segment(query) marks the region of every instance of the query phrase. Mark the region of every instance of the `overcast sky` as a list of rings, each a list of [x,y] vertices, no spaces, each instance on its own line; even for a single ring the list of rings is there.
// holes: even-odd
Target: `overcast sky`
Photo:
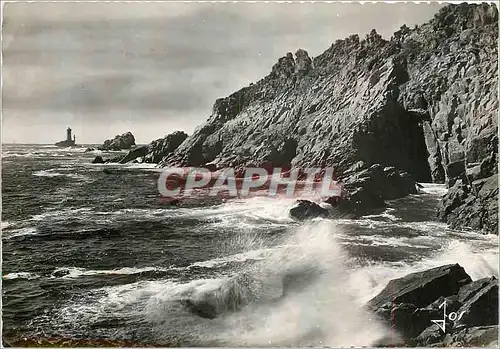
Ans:
[[[215,99],[223,97],[267,75],[278,58],[299,48],[307,50],[312,57],[320,54],[336,40],[357,33],[363,36],[374,28],[387,39],[404,23],[410,26],[427,22],[443,4],[341,4],[215,3],[66,3],[7,3],[3,9],[3,142],[32,143],[53,143],[65,138],[65,127],[72,127],[79,143],[101,143],[119,133],[132,131],[138,143],[147,143],[175,130],[182,129],[189,133],[209,116]]]

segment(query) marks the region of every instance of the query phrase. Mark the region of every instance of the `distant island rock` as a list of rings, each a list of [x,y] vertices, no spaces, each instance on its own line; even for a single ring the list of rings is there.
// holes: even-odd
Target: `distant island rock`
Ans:
[[[131,148],[136,145],[134,135],[130,132],[126,132],[121,135],[117,135],[112,139],[105,140],[102,146],[100,146],[96,149],[100,150],[115,151],[132,149]]]

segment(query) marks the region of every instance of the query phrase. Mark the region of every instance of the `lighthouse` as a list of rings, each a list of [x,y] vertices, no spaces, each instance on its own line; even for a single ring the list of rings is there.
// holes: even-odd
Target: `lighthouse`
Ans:
[[[76,144],[76,138],[74,135],[72,139],[72,131],[70,127],[67,128],[67,133],[66,140],[55,143],[56,146],[64,147],[68,147],[75,146]]]

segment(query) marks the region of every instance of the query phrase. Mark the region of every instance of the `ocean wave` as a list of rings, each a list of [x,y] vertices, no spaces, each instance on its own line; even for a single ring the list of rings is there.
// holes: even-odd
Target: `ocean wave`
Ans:
[[[47,170],[41,170],[33,173],[33,176],[42,177],[66,177],[78,180],[89,180],[90,178],[86,176],[80,174],[70,173],[66,173],[56,172],[56,169],[49,169]]]
[[[25,228],[15,229],[10,229],[7,231],[2,231],[2,238],[7,239],[24,236],[35,235],[38,233],[37,229],[34,227],[23,227]]]
[[[283,223],[288,223],[293,222],[289,215],[289,210],[295,204],[295,199],[286,199],[288,198],[279,199],[268,197],[254,197],[246,199],[240,199],[230,200],[220,205],[202,208],[179,208],[172,213],[177,216],[203,218],[208,218],[217,224],[235,227],[245,223],[254,224],[260,221]]]
[[[76,278],[84,276],[88,276],[107,275],[111,276],[114,275],[130,275],[139,274],[147,272],[152,272],[156,271],[161,272],[169,271],[170,268],[148,267],[141,268],[129,267],[125,267],[117,269],[109,270],[91,270],[82,268],[70,267],[64,267],[55,269],[52,275],[63,275],[60,277],[67,278]]]
[[[2,279],[5,280],[11,280],[20,279],[31,280],[39,278],[40,276],[36,274],[27,272],[12,272],[14,273],[9,273],[2,276]]]
[[[422,186],[420,189],[421,192],[428,194],[441,196],[445,195],[448,191],[448,190],[445,184],[427,183],[418,183]]]
[[[7,228],[8,227],[13,225],[14,223],[6,221],[1,221],[1,228],[2,230]]]
[[[391,213],[396,211],[396,209],[392,208],[387,208],[384,212],[380,214],[376,214],[368,215],[363,216],[363,219],[369,219],[378,218],[387,219],[394,222],[401,221],[402,219],[398,217]]]
[[[88,207],[77,208],[71,207],[70,208],[66,208],[61,210],[49,210],[45,212],[40,214],[34,215],[30,218],[30,220],[35,221],[44,221],[48,218],[60,217],[65,218],[69,216],[78,214],[79,215],[83,213],[85,213],[92,212],[92,208]]]
[[[275,249],[265,248],[263,249],[251,250],[249,251],[232,255],[205,261],[193,263],[187,267],[189,269],[195,267],[199,267],[210,268],[219,267],[231,263],[263,260]]]

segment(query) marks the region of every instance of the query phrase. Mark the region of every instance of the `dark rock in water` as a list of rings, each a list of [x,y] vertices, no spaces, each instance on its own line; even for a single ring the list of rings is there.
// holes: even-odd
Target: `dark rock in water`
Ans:
[[[498,233],[498,209],[497,205],[498,193],[498,175],[496,174],[486,178],[476,180],[469,184],[460,179],[456,181],[443,198],[438,208],[438,214],[441,219],[446,221],[454,228],[466,226],[480,230],[484,230],[490,233]]]
[[[215,306],[205,301],[196,302],[192,300],[188,299],[183,299],[185,300],[181,300],[181,304],[183,304],[190,312],[203,318],[212,319],[216,318],[219,314]]]
[[[135,144],[135,139],[132,133],[131,132],[127,132],[121,135],[116,135],[113,139],[109,139],[105,141],[104,141],[103,145],[98,147],[99,150],[114,150],[112,151],[126,150],[131,148],[136,145]]]
[[[103,164],[104,162],[103,158],[100,156],[96,156],[92,162],[92,163],[97,164]]]
[[[290,209],[290,216],[295,219],[299,220],[303,220],[315,218],[320,217],[326,217],[329,215],[329,211],[327,209],[323,208],[319,205],[311,201],[305,200],[297,200],[297,205]]]
[[[323,207],[316,203],[306,200],[298,200],[297,205],[290,210],[290,215],[297,220],[304,220],[318,217],[339,218],[351,218],[358,217],[385,206],[385,200],[389,200],[416,193],[417,191],[416,185],[412,178],[404,171],[400,171],[392,167],[383,168],[380,164],[376,164],[344,177],[344,189],[347,195],[327,198],[324,202],[332,207]]]
[[[181,200],[177,199],[171,199],[173,200],[169,201],[169,205],[174,206],[179,206],[181,204]]]
[[[109,170],[111,169],[106,168],[104,170],[103,168],[103,173],[108,174],[113,174],[113,171]]]
[[[144,158],[144,162],[149,163],[158,163],[165,157],[169,155],[177,149],[188,136],[187,134],[182,131],[176,131],[152,142],[147,146],[147,152]]]
[[[406,196],[417,192],[416,185],[413,179],[406,172],[398,170],[393,167],[383,167],[379,164],[375,164],[370,167],[362,170],[351,175],[344,179],[345,189],[348,193],[347,202],[343,207],[347,208],[358,216],[365,214],[376,208],[384,207],[385,201]]]
[[[453,326],[458,327],[463,325],[468,326],[498,325],[498,291],[498,278],[492,277],[478,280],[461,288],[459,292],[459,301],[463,304],[458,311],[459,314],[464,314],[457,320]]]
[[[140,157],[144,157],[147,153],[148,151],[148,147],[146,146],[141,146],[135,148],[127,153],[119,162],[121,164],[127,163]]]
[[[88,152],[95,151],[95,149],[93,148],[85,148],[87,149],[83,152]]]
[[[403,341],[404,346],[445,346],[456,345],[460,346],[487,345],[496,341],[498,329],[498,279],[494,277],[486,278],[472,282],[470,278],[459,264],[435,268],[422,272],[410,274],[402,278],[390,281],[384,290],[367,304],[366,308],[374,313],[378,319],[394,328],[400,337]],[[446,310],[447,316],[445,322],[446,332],[431,321],[444,319],[444,302],[446,302]],[[383,345],[395,345],[390,340]],[[451,317],[453,313],[457,314],[455,318]],[[490,327],[485,325],[496,325]]]
[[[240,275],[230,279],[223,283],[218,287],[200,294],[192,295],[191,297],[181,299],[180,302],[192,313],[208,319],[212,319],[225,313],[238,311],[247,305],[256,298],[254,293],[257,286],[256,281],[247,275]]]
[[[410,274],[398,279],[391,280],[384,289],[384,290],[366,304],[369,309],[376,309],[386,304],[410,303],[418,307],[424,307],[435,301],[441,296],[445,297],[457,294],[460,288],[472,281],[470,277],[460,265],[456,264],[451,264],[419,272]]]
[[[496,175],[498,171],[497,131],[498,99],[498,11],[493,4],[464,4],[445,5],[429,22],[414,28],[402,27],[387,41],[374,31],[360,38],[357,34],[335,42],[323,53],[311,60],[304,50],[285,54],[272,68],[268,76],[215,102],[209,119],[172,152],[151,151],[163,166],[200,166],[213,162],[220,168],[231,167],[236,168],[268,161],[275,167],[289,162],[292,167],[333,167],[347,184],[347,177],[379,163],[383,168],[392,167],[393,176],[404,170],[414,181],[446,183],[450,186],[461,180],[467,188],[454,205],[445,204],[440,218],[459,227],[468,226],[496,233],[497,192],[490,190],[480,193],[472,189],[486,185],[478,181]],[[355,186],[352,192],[359,202],[360,213],[366,206],[381,205],[380,192],[388,193],[382,200],[406,193],[405,177],[398,174],[401,185],[380,190],[371,184]]]
[[[413,304],[407,303],[401,303],[397,304],[387,304],[379,308],[375,313],[381,320],[390,323],[393,328],[404,338],[410,339],[419,335],[422,331],[428,327],[433,316],[440,315],[427,310],[419,309]]]
[[[69,270],[57,270],[52,273],[52,276],[57,277],[62,277],[70,274]]]
[[[436,324],[435,324],[428,327],[417,336],[414,341],[417,346],[428,346],[432,344],[441,343],[446,335],[441,328]]]

